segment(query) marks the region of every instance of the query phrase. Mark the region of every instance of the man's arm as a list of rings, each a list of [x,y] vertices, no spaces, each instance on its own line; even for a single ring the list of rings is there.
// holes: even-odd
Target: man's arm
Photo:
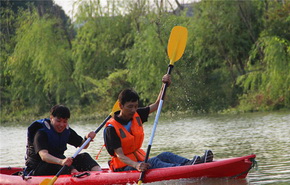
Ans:
[[[91,138],[90,142],[83,148],[86,149],[89,147],[90,143],[91,142],[92,142],[96,135],[96,133],[92,131],[88,133],[85,137],[85,139],[84,139],[79,147],[82,146],[83,143],[89,138]]]
[[[139,171],[143,171],[147,170],[150,166],[150,164],[148,163],[140,162],[136,162],[132,160],[126,156],[125,156],[121,147],[116,149],[115,148],[115,153],[120,160],[129,166],[130,166],[138,170]]]
[[[82,146],[82,145],[86,140],[87,139],[90,137],[91,139],[92,140],[83,148],[86,149],[89,147],[90,142],[93,141],[93,140],[96,135],[96,133],[92,131],[93,132],[88,133],[85,137],[86,138],[83,138],[76,133],[71,127],[70,129],[70,134],[68,142],[68,144],[75,146],[76,148]]]
[[[155,102],[156,103],[154,103],[150,105],[149,106],[150,109],[149,114],[157,110],[158,108],[159,103],[161,98],[163,89],[166,83],[168,84],[168,87],[171,83],[171,78],[169,74],[167,74],[163,76],[162,80],[163,84],[160,91],[158,96]]]
[[[50,154],[49,154],[48,150],[47,150],[43,149],[45,150],[40,150],[38,153],[40,156],[42,160],[43,161],[49,163],[57,164],[60,165],[64,166],[65,165],[70,166],[72,164],[73,160],[71,157],[63,159],[58,158],[53,156]]]

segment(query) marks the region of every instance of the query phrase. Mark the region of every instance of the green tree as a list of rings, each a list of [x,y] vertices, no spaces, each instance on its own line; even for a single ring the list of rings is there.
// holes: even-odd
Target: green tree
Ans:
[[[88,91],[83,93],[83,96],[89,96],[93,95],[97,101],[92,101],[92,102],[90,106],[97,107],[99,112],[110,110],[112,106],[116,101],[121,90],[125,87],[129,87],[132,85],[127,81],[128,75],[128,70],[124,69],[119,69],[115,71],[110,73],[109,76],[100,80],[95,79],[88,76],[83,77],[94,86]]]
[[[245,111],[268,110],[283,108],[290,108],[290,36],[289,32],[290,26],[290,3],[284,3],[273,1],[265,4],[265,13],[264,15],[265,29],[261,34],[258,40],[252,50],[248,62],[247,71],[249,72],[239,78],[239,84],[241,84],[244,90],[244,93],[241,97],[241,102],[240,109]]]
[[[9,57],[13,51],[15,44],[14,38],[13,37],[15,33],[15,23],[16,21],[15,14],[12,10],[11,6],[2,6],[1,4],[0,11],[1,15],[0,26],[1,31],[0,34],[0,41],[1,45],[0,52],[1,52],[0,59],[0,67],[1,71],[0,82],[0,88],[1,110],[5,105],[9,105],[11,100],[10,98],[10,94],[8,90],[8,88],[11,83],[11,76],[10,72],[7,67],[7,61]]]
[[[24,106],[33,107],[44,109],[49,107],[54,104],[59,103],[67,103],[75,95],[74,86],[71,76],[73,69],[73,64],[71,58],[71,52],[69,43],[67,41],[64,31],[59,27],[60,21],[59,19],[49,18],[45,16],[40,17],[35,12],[24,11],[19,20],[19,27],[17,30],[16,40],[17,44],[11,57],[9,58],[8,67],[11,72],[12,82],[9,90],[10,90],[12,102],[14,107],[20,107]]]
[[[38,113],[46,112],[51,105],[57,103],[64,103],[73,108],[92,111],[97,104],[99,108],[107,111],[116,100],[118,92],[127,87],[134,87],[141,95],[141,102],[145,105],[154,101],[161,85],[160,78],[165,74],[169,61],[167,54],[167,45],[170,32],[175,25],[187,26],[189,35],[186,48],[183,56],[175,65],[172,76],[173,83],[167,93],[168,99],[166,109],[174,111],[179,110],[187,110],[195,112],[217,112],[240,104],[239,109],[246,110],[269,110],[283,108],[289,108],[289,39],[289,18],[290,6],[288,1],[241,1],[237,0],[229,1],[221,1],[203,0],[192,4],[193,12],[183,11],[187,9],[176,0],[179,10],[174,10],[174,5],[166,1],[154,1],[144,0],[132,1],[122,0],[107,1],[107,5],[102,5],[100,1],[79,0],[75,2],[79,5],[74,18],[73,28],[62,9],[50,1],[29,1],[30,3],[15,1],[1,1],[1,65],[1,106],[6,110],[14,115],[19,111],[34,111]]]
[[[125,55],[124,50],[132,44],[130,21],[129,18],[118,14],[118,11],[115,7],[114,12],[103,12],[100,2],[82,2],[82,3],[78,10],[76,19],[78,25],[76,38],[73,43],[73,56],[76,62],[75,66],[74,77],[78,83],[78,89],[82,97],[81,103],[84,105],[94,104],[94,102],[102,102],[103,97],[91,92],[100,92],[95,90],[96,84],[104,84],[104,80],[108,79],[108,84],[110,84],[110,75],[125,67],[124,60]],[[105,97],[109,99],[113,97]],[[110,88],[117,88],[113,86]],[[94,83],[90,82],[94,81]]]
[[[237,103],[237,94],[240,92],[238,87],[235,85],[237,76],[241,75],[245,73],[244,69],[248,55],[252,45],[259,34],[259,13],[256,2],[250,1],[209,1],[205,0],[198,3],[194,4],[193,9],[194,15],[188,26],[189,32],[189,37],[186,51],[189,52],[185,59],[188,62],[184,64],[187,74],[183,79],[187,82],[185,86],[180,88],[186,93],[178,93],[184,95],[183,97],[186,101],[182,107],[191,109],[196,111],[209,112],[215,112],[225,109],[230,106],[235,106]]]
[[[154,102],[161,86],[161,77],[167,72],[167,68],[169,61],[167,54],[167,47],[169,35],[172,28],[176,25],[182,25],[188,18],[177,17],[171,13],[165,12],[164,5],[156,3],[155,9],[150,5],[148,1],[140,1],[129,4],[131,8],[127,15],[133,20],[132,25],[132,33],[134,36],[134,43],[133,47],[126,50],[126,65],[130,72],[128,78],[128,79],[136,90],[140,93],[141,100],[145,105]],[[171,105],[165,106],[168,108],[175,104],[174,99],[171,99]],[[175,76],[178,74],[177,68],[172,76]],[[173,86],[179,82],[174,81]],[[172,92],[168,92],[168,97]]]

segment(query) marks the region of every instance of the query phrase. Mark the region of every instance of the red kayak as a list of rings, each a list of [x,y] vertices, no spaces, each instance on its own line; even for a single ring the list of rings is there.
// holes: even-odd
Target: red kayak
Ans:
[[[204,177],[209,178],[245,178],[250,170],[255,164],[255,154],[247,156],[218,160],[212,162],[193,165],[174,167],[163,168],[155,169],[148,170],[145,174],[143,182],[146,183],[167,180],[181,179],[196,178]],[[90,185],[103,184],[101,185],[110,184],[118,184],[137,183],[140,176],[140,172],[136,171],[120,172],[113,172],[108,169],[103,169],[103,171],[97,172],[81,172],[77,174],[67,175],[60,175],[54,184],[57,185],[68,185],[83,184]],[[11,175],[23,170],[22,168],[8,168],[0,168],[1,172],[0,177],[0,184],[3,185],[23,185],[21,184],[37,185],[44,181],[44,179],[51,179],[55,176],[33,176],[25,177],[18,175]]]

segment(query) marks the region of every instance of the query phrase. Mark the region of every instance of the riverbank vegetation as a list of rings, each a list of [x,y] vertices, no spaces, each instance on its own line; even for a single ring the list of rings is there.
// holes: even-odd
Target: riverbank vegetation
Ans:
[[[151,1],[147,0],[131,1],[108,1],[105,6],[98,1],[77,0],[75,14],[72,21],[52,0],[38,1],[8,1],[1,1],[1,92],[1,122],[16,119],[29,119],[45,115],[53,104],[64,104],[71,108],[75,116],[91,118],[107,114],[116,100],[118,94],[123,88],[133,87],[141,96],[141,105],[148,105],[156,100],[161,84],[161,78],[165,73],[169,62],[166,49],[170,31],[175,25],[187,26],[189,35],[184,55],[175,65],[172,75],[173,83],[168,91],[165,109],[171,111],[187,111],[199,113],[226,112],[236,111],[241,112],[290,109],[290,4],[288,0],[234,1],[214,1],[203,0],[187,5],[181,4],[176,0],[176,5],[165,1]]]

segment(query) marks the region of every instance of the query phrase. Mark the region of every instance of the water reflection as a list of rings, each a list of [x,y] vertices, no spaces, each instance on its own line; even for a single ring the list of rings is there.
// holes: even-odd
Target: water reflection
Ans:
[[[164,184],[168,185],[179,184],[184,184],[188,185],[193,184],[235,184],[239,185],[250,184],[290,184],[290,156],[289,152],[290,144],[290,129],[289,125],[290,113],[256,113],[252,114],[234,115],[181,116],[177,118],[165,119],[161,117],[157,129],[153,143],[150,156],[154,156],[164,151],[169,151],[191,159],[195,155],[203,155],[205,149],[211,149],[214,153],[216,159],[242,156],[256,153],[259,167],[257,171],[252,170],[249,174],[247,179],[236,180],[232,179],[201,179],[170,181],[160,182],[150,184]],[[10,166],[19,166],[23,167],[26,141],[26,130],[29,123],[24,126],[1,126],[1,143],[0,148],[1,156],[0,165],[5,167]],[[78,123],[71,121],[71,127],[77,131],[81,136],[85,135],[88,131],[94,131],[99,125],[94,123],[100,123],[104,120],[100,120],[89,123]],[[102,129],[87,151],[94,157],[96,156],[103,144]],[[143,146],[146,150],[151,132],[154,116],[151,116],[148,123],[145,124],[145,130],[146,136]],[[98,162],[101,166],[106,167],[109,157],[104,148],[99,157]],[[72,156],[76,150],[74,147],[68,147],[67,156]]]

